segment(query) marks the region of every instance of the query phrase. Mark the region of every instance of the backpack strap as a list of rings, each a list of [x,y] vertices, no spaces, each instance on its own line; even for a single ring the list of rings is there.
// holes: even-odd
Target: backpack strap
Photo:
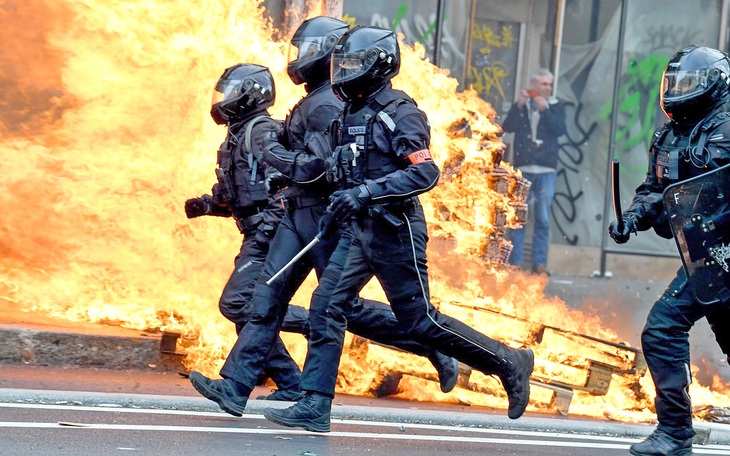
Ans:
[[[247,124],[245,132],[244,147],[245,152],[247,152],[248,165],[251,170],[251,177],[250,184],[253,185],[256,183],[256,177],[258,170],[258,161],[253,154],[252,150],[251,135],[252,130],[255,124],[264,119],[270,119],[270,117],[265,115],[261,115],[255,117]]]

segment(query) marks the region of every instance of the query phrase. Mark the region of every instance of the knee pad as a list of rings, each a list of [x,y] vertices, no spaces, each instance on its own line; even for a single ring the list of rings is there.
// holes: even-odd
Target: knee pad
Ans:
[[[315,315],[319,316],[325,313],[331,296],[335,286],[340,277],[332,270],[325,269],[325,270],[320,278],[318,287],[314,290],[310,304],[310,316]]]
[[[251,309],[251,321],[258,322],[262,322],[283,317],[283,312],[278,297],[278,292],[273,288],[264,284],[256,285],[253,296],[250,303]]]

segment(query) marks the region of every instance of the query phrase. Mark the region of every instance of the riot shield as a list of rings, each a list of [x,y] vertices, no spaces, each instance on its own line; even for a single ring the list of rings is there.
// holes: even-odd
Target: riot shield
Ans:
[[[693,286],[697,300],[705,305],[730,300],[730,164],[710,172],[669,186],[664,190],[663,199],[670,222],[671,228],[689,280]]]

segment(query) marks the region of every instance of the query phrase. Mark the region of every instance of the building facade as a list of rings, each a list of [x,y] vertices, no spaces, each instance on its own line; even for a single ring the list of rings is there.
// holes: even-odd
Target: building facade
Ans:
[[[646,172],[648,145],[654,129],[667,120],[659,106],[659,91],[663,69],[673,53],[690,44],[705,45],[727,50],[728,0],[433,0],[373,0],[369,2],[342,0],[343,19],[354,24],[372,24],[392,29],[403,34],[407,43],[421,42],[427,50],[426,57],[459,81],[460,87],[475,89],[498,113],[497,122],[505,114],[521,88],[526,87],[529,74],[538,67],[547,67],[556,75],[555,95],[567,104],[568,134],[562,138],[558,180],[552,214],[550,265],[556,252],[565,257],[589,255],[603,273],[607,255],[640,255],[650,257],[677,257],[673,241],[651,236],[640,236],[627,247],[614,245],[606,235],[606,226],[612,218],[610,182],[610,164],[613,158],[620,159],[622,207],[627,207],[635,189],[643,180]],[[285,18],[284,11],[303,1],[266,1],[274,16]],[[510,136],[505,134],[504,140],[508,147],[506,160],[510,162]]]

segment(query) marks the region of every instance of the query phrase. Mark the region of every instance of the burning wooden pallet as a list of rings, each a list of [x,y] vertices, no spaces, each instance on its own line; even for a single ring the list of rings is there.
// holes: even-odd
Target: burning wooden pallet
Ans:
[[[531,385],[551,391],[548,403],[542,404],[543,408],[557,414],[567,415],[575,392],[578,391],[597,396],[607,395],[614,375],[629,377],[636,381],[645,373],[647,368],[642,352],[635,348],[590,336],[532,322],[497,312],[499,318],[506,318],[515,327],[515,331],[536,353],[535,370],[531,378]],[[439,381],[435,374],[428,373],[404,370],[390,370],[370,392],[379,397],[397,394],[400,382],[404,376],[412,376],[428,380]],[[457,387],[480,393],[494,394],[494,390],[472,380],[472,367],[461,364],[459,381]],[[354,336],[351,346],[361,350],[374,342]],[[557,352],[551,347],[563,347],[571,345],[581,348],[571,356],[565,356],[564,351]],[[487,309],[478,309],[487,312],[494,312]]]

